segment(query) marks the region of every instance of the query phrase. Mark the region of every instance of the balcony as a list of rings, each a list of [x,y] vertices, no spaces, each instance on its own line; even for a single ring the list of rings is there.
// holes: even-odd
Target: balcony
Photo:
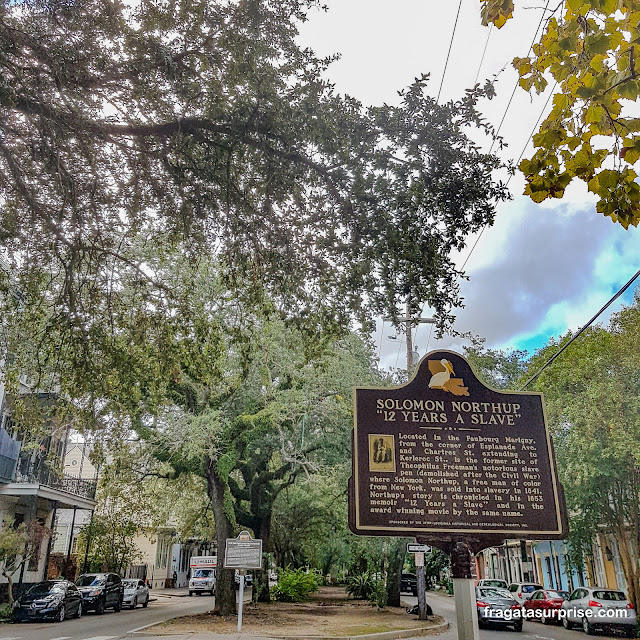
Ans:
[[[45,501],[45,505],[55,501],[59,508],[75,508],[93,510],[95,506],[95,498],[97,483],[97,479],[88,479],[67,475],[49,465],[46,459],[47,449],[43,447],[36,452],[21,452],[13,480],[7,483],[0,483],[0,495],[13,496],[29,503],[33,500]]]
[[[27,469],[26,474],[19,468],[16,474],[16,483],[25,483],[41,485],[94,501],[97,487],[97,480],[92,480],[75,477],[55,471],[43,466],[35,469]]]

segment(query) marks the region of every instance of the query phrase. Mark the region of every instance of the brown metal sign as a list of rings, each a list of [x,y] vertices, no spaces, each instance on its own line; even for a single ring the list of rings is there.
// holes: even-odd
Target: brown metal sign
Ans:
[[[562,487],[558,481],[551,438],[546,427],[542,394],[496,391],[479,382],[465,358],[451,351],[435,351],[422,359],[412,380],[399,388],[356,388],[353,442],[353,468],[349,494],[350,527],[355,534],[363,535],[411,536],[449,551],[456,541],[464,539],[474,551],[497,544],[508,538],[561,539],[567,536],[567,521]]]

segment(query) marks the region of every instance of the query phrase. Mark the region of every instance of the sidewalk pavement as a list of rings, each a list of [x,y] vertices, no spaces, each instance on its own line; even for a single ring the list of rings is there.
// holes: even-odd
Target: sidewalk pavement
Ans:
[[[151,598],[158,597],[188,597],[189,593],[188,588],[174,588],[152,589],[149,592]]]

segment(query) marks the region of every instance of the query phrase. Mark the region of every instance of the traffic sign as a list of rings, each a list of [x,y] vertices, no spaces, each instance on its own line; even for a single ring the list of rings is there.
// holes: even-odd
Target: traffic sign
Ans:
[[[408,543],[407,546],[407,553],[431,553],[432,547],[426,544]]]

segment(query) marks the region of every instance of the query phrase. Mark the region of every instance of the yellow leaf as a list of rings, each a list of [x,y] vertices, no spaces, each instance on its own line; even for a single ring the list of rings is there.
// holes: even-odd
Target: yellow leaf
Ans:
[[[604,63],[607,58],[608,57],[602,54],[598,54],[591,59],[590,64],[591,68],[598,72],[602,72]]]

